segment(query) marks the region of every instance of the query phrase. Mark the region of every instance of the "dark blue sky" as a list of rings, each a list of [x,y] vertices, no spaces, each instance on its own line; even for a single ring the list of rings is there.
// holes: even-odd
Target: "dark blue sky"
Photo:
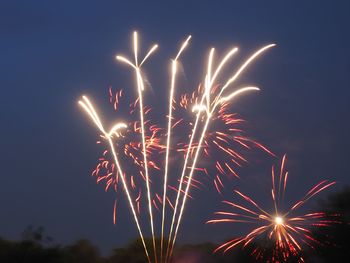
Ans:
[[[28,224],[43,225],[56,241],[67,243],[82,237],[88,238],[106,251],[115,246],[122,245],[137,235],[127,209],[121,207],[118,226],[112,226],[111,216],[113,193],[105,193],[89,176],[97,157],[94,141],[98,136],[95,130],[81,113],[75,102],[84,93],[90,94],[101,104],[104,100],[108,86],[123,87],[130,83],[130,73],[113,59],[116,53],[128,53],[130,44],[130,33],[135,29],[139,30],[146,46],[156,41],[161,47],[149,72],[155,71],[164,77],[152,77],[153,94],[163,94],[158,86],[166,84],[167,62],[182,39],[190,33],[194,37],[183,61],[187,79],[191,85],[197,85],[202,76],[203,62],[210,47],[214,46],[224,51],[237,44],[242,51],[242,56],[267,43],[277,43],[277,47],[267,53],[246,75],[246,79],[260,87],[263,91],[238,104],[235,110],[249,122],[249,132],[280,155],[286,152],[290,156],[289,169],[295,181],[291,186],[291,194],[305,191],[318,180],[328,178],[339,182],[333,191],[349,183],[349,140],[350,54],[349,17],[350,5],[348,1],[251,1],[232,1],[131,1],[127,4],[120,1],[24,1],[2,1],[0,12],[0,85],[1,89],[0,104],[1,119],[0,144],[1,177],[0,184],[0,236],[17,239],[19,234]],[[184,220],[182,242],[221,241],[227,234],[203,223],[217,207],[219,198],[206,194],[205,208],[201,194],[189,205],[193,212]],[[242,188],[253,191],[248,185],[253,183],[267,190],[270,164],[242,170]]]

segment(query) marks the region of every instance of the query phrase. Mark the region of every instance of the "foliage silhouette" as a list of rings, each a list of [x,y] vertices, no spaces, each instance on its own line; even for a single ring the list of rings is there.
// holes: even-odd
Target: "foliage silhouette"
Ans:
[[[336,220],[340,223],[336,224],[332,224],[330,227],[318,229],[315,233],[318,239],[322,241],[325,245],[318,246],[316,250],[318,257],[318,262],[345,262],[349,261],[350,255],[350,244],[349,240],[350,234],[350,187],[348,186],[341,191],[335,194],[329,196],[327,200],[321,202],[321,206],[327,213],[327,220]]]
[[[134,240],[122,248],[115,248],[109,256],[102,256],[97,247],[92,244],[89,240],[83,239],[77,241],[71,245],[65,246],[54,244],[53,239],[46,235],[43,227],[38,227],[28,226],[23,232],[19,241],[13,241],[0,238],[0,262],[3,263],[114,263],[141,263],[146,262],[143,247],[140,240]],[[314,250],[306,249],[303,256],[308,263],[347,262],[350,257],[350,244],[349,240],[350,232],[350,187],[346,187],[341,191],[332,195],[327,199],[320,202],[321,210],[326,211],[328,219],[332,220],[336,219],[339,222],[330,226],[331,227],[314,229],[314,234],[318,240],[322,241]],[[218,245],[210,243],[177,246],[174,252],[173,263],[213,263],[218,262],[222,263],[235,262],[243,263],[262,262],[270,262],[273,244],[264,238],[256,241],[245,248],[237,248],[224,254],[222,252],[212,253]],[[250,255],[256,246],[263,246],[266,252],[264,257],[258,260]],[[290,258],[288,263],[292,263],[297,262],[297,258]],[[151,240],[145,240],[149,247],[151,247]]]

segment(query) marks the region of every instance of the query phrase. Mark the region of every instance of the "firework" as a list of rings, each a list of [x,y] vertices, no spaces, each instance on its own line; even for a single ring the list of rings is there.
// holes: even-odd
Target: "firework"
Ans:
[[[272,167],[272,183],[271,196],[274,208],[270,211],[265,209],[250,197],[239,191],[234,191],[236,195],[240,198],[242,202],[222,201],[233,211],[221,211],[214,213],[218,218],[209,221],[206,223],[244,223],[256,225],[247,235],[232,239],[218,247],[215,251],[223,250],[225,252],[239,245],[245,247],[258,239],[265,238],[273,242],[272,262],[286,261],[291,256],[299,258],[298,262],[305,262],[301,254],[303,244],[313,248],[315,244],[321,243],[314,238],[310,229],[312,227],[324,227],[337,222],[331,220],[325,219],[325,212],[298,213],[298,209],[305,204],[308,200],[336,183],[325,180],[320,182],[313,187],[299,200],[292,205],[287,207],[284,200],[286,191],[289,173],[285,169],[286,155],[284,155],[280,167],[278,177],[276,181],[276,173],[274,167]],[[252,254],[257,258],[263,258],[265,250],[263,247],[258,247],[253,250]]]
[[[125,179],[123,171],[121,165],[119,161],[117,152],[116,151],[112,140],[113,136],[118,137],[120,136],[119,130],[127,127],[125,123],[118,123],[113,126],[110,131],[106,131],[96,111],[92,105],[89,99],[84,95],[80,101],[79,100],[79,105],[84,109],[93,121],[102,134],[101,135],[104,139],[108,141],[114,160],[114,162],[117,167],[118,172],[120,175],[124,189],[126,195],[130,206],[132,211],[133,216],[138,229],[139,233],[148,261],[150,261],[149,253],[148,252],[143,235],[135,209],[130,193],[129,188]]]
[[[218,108],[217,112],[212,115],[211,119],[212,124],[209,128],[203,140],[203,153],[201,157],[202,163],[197,163],[196,171],[202,173],[212,181],[217,192],[221,194],[226,180],[233,178],[240,178],[237,169],[249,161],[245,154],[250,149],[257,148],[270,155],[275,156],[272,152],[263,145],[250,137],[247,137],[243,128],[245,121],[236,114],[231,112],[228,103],[223,103]],[[202,93],[203,86],[201,86],[191,94],[182,94],[175,110],[179,116],[175,126],[172,128],[179,132],[186,130],[186,133],[190,134],[190,130],[193,126],[192,122],[185,119],[186,111],[193,105],[197,104],[198,94]],[[177,152],[186,153],[189,147],[187,143],[180,141],[177,145]],[[193,156],[197,145],[193,144],[190,155]],[[200,187],[200,182],[193,182],[195,186]],[[219,87],[215,85],[214,89]]]
[[[191,37],[190,35],[183,44],[178,52],[178,53],[172,63],[171,81],[169,101],[168,126],[167,137],[167,142],[165,162],[164,182],[163,187],[163,197],[162,204],[163,202],[162,214],[161,237],[161,251],[160,249],[161,257],[161,262],[163,258],[164,231],[165,213],[166,202],[168,183],[168,177],[169,157],[169,153],[171,145],[171,141],[172,119],[172,114],[174,95],[175,88],[175,84],[177,69],[177,63],[180,56],[183,51],[188,44],[189,41]]]
[[[134,64],[128,59],[122,56],[116,56],[116,59],[125,63],[130,66],[134,69],[136,75],[138,96],[139,105],[140,113],[140,118],[142,141],[142,147],[144,163],[145,176],[147,192],[148,204],[149,214],[151,229],[152,238],[155,261],[157,263],[156,249],[153,218],[152,207],[151,192],[150,185],[150,181],[148,169],[146,146],[145,132],[144,123],[144,111],[143,100],[144,82],[143,77],[141,72],[141,68],[143,64],[152,53],[157,49],[158,45],[154,45],[148,52],[139,64],[138,57],[138,37],[137,32],[134,32],[133,46],[134,48]]]
[[[211,49],[209,56],[206,76],[204,82],[204,91],[199,104],[194,105],[193,112],[197,112],[196,119],[190,139],[178,188],[179,189],[175,204],[174,212],[169,234],[168,245],[168,253],[171,258],[172,251],[174,246],[181,221],[193,175],[196,167],[197,162],[206,133],[213,116],[220,105],[232,102],[233,99],[246,92],[260,90],[256,87],[249,87],[239,88],[227,93],[227,88],[231,87],[249,65],[261,54],[268,49],[275,46],[273,43],[262,48],[249,57],[227,81],[223,86],[218,89],[213,88],[217,78],[225,65],[232,56],[237,52],[238,48],[234,48],[226,54],[222,60],[221,60],[213,74],[212,67],[214,56],[214,48]],[[183,181],[187,170],[187,164],[193,144],[193,139],[198,131],[200,135],[188,177],[187,182],[180,209],[175,228],[174,227]],[[204,114],[205,118],[204,125],[201,131],[197,130],[200,119]]]
[[[143,197],[143,187],[146,179],[144,173],[144,163],[142,151],[142,144],[140,141],[141,132],[140,123],[138,119],[136,106],[138,102],[137,100],[128,104],[124,105],[123,90],[114,92],[110,86],[109,91],[109,101],[115,111],[118,111],[120,107],[129,108],[128,123],[126,127],[121,133],[117,141],[115,141],[115,146],[120,154],[119,159],[128,168],[125,175],[126,179],[130,185],[130,189],[135,197],[135,202],[138,214],[140,214],[140,208]],[[152,122],[149,116],[151,109],[145,106],[145,129],[146,133],[145,137],[148,165],[151,172],[155,173],[160,170],[160,166],[158,153],[163,151],[166,147],[161,143],[162,131],[156,124]],[[95,168],[92,173],[98,183],[104,183],[106,191],[112,188],[115,192],[119,192],[118,188],[120,180],[120,175],[116,169],[114,162],[109,160],[109,150],[98,139],[97,144],[102,145],[101,155]],[[159,201],[159,194],[155,192],[152,198],[152,202],[157,209]]]
[[[148,216],[153,248],[154,262],[158,261],[155,223],[153,211],[161,204],[160,261],[166,262],[170,260],[177,236],[190,188],[201,181],[193,179],[195,171],[207,171],[200,164],[200,159],[205,156],[209,156],[212,151],[219,151],[227,155],[229,159],[222,162],[216,161],[214,166],[221,175],[229,174],[238,177],[233,167],[247,161],[239,152],[233,149],[233,142],[249,150],[253,145],[268,151],[264,146],[240,134],[235,125],[242,121],[227,110],[234,99],[242,94],[252,91],[258,91],[258,87],[247,87],[231,89],[231,87],[251,63],[260,55],[275,44],[268,45],[260,49],[247,59],[223,85],[217,85],[224,69],[239,48],[234,48],[225,55],[214,70],[214,48],[210,51],[205,78],[197,93],[193,93],[190,99],[183,94],[177,102],[174,94],[178,60],[190,40],[190,36],[184,41],[175,58],[171,62],[171,73],[168,112],[168,123],[166,132],[146,118],[151,109],[144,105],[145,82],[142,71],[142,66],[156,49],[157,45],[152,46],[141,61],[139,58],[138,34],[134,31],[133,38],[133,46],[134,60],[118,55],[116,59],[131,67],[135,74],[138,97],[132,105],[129,118],[135,115],[135,108],[139,109],[137,120],[116,124],[108,133],[104,128],[93,106],[85,96],[79,103],[88,114],[100,131],[102,139],[107,141],[108,149],[104,149],[101,157],[93,173],[99,183],[104,181],[106,190],[112,187],[117,191],[120,180],[123,187],[143,244],[148,261],[151,262],[150,254],[144,240],[144,236],[139,221],[140,207],[143,185],[146,189]],[[181,105],[182,109],[191,109],[191,115],[195,114],[195,120],[189,123],[190,131],[188,137],[190,142],[184,142],[183,137],[176,145],[172,140],[173,130],[181,121],[175,119],[173,112],[177,104]],[[172,174],[171,179],[176,179],[178,186],[172,187],[169,182],[169,173],[171,150],[183,154],[183,162],[180,175]],[[162,179],[163,197],[156,192],[154,181],[159,181],[150,175],[156,170],[165,172]],[[173,209],[167,242],[165,239],[166,207],[167,203]],[[115,93],[110,89],[110,102],[116,111],[119,106],[121,91]],[[139,173],[137,177],[122,169],[122,165],[129,168],[130,160]],[[218,174],[213,181],[218,192],[223,184]],[[167,191],[168,187],[176,192],[176,200],[170,200]],[[208,127],[219,121],[224,128],[217,126],[215,130]],[[115,221],[117,202],[114,203],[113,221]],[[164,155],[164,168],[158,158]],[[108,154],[112,154],[113,162],[108,161]],[[161,143],[166,136],[166,146]],[[166,251],[163,247],[167,244]]]

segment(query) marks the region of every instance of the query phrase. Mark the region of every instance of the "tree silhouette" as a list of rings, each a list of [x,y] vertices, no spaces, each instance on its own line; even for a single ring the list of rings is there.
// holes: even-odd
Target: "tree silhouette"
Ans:
[[[79,240],[74,244],[65,248],[64,250],[65,254],[64,261],[66,263],[77,263],[75,262],[84,263],[97,263],[102,262],[101,256],[99,251],[97,247],[93,245],[92,245],[90,241],[85,239],[80,239],[82,240]]]
[[[320,245],[316,251],[318,256],[316,262],[346,262],[345,259],[349,260],[350,256],[350,244],[349,240],[350,234],[350,187],[348,186],[343,189],[342,191],[332,195],[326,200],[321,203],[323,210],[327,212],[327,220],[333,221],[334,220],[338,221],[338,223],[331,224],[328,228],[321,228],[314,232],[317,236],[318,240],[321,240],[324,245]]]
[[[0,238],[0,262],[3,263],[115,263],[140,263],[147,262],[142,244],[139,240],[134,240],[124,247],[114,249],[108,257],[102,257],[97,247],[92,244],[89,240],[83,239],[77,241],[71,245],[65,246],[55,245],[52,238],[46,235],[43,227],[38,227],[28,226],[23,232],[21,241],[11,241]],[[306,262],[313,263],[347,262],[350,257],[350,187],[346,187],[341,191],[330,196],[325,200],[320,203],[321,210],[326,212],[328,221],[338,221],[328,227],[320,228],[315,228],[313,232],[317,240],[322,241],[313,250],[306,248],[303,256]],[[257,240],[244,248],[237,248],[224,254],[222,252],[212,253],[218,245],[210,243],[206,243],[194,245],[181,245],[176,247],[172,263],[213,263],[218,262],[222,263],[237,262],[242,263],[265,262],[271,262],[273,248],[274,244],[270,241],[262,238],[261,240]],[[262,257],[258,259],[251,255],[253,250],[258,246],[264,248],[265,253]],[[298,257],[293,258],[289,258],[287,263],[292,263],[297,262]],[[151,247],[152,240],[146,240],[147,247]],[[282,259],[278,262],[285,262]]]

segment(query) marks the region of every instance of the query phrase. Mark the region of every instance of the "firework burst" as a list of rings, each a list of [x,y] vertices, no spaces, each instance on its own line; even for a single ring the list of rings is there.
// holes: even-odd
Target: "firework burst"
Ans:
[[[237,150],[233,150],[233,143],[247,149],[255,146],[268,151],[264,146],[241,135],[241,131],[234,126],[242,121],[233,114],[228,113],[228,108],[234,99],[246,93],[259,90],[257,87],[232,88],[236,81],[254,60],[275,44],[268,45],[258,50],[242,63],[234,73],[220,85],[216,84],[228,62],[238,50],[238,48],[231,49],[214,68],[214,48],[210,51],[206,75],[201,89],[191,95],[191,100],[185,94],[177,101],[175,95],[175,84],[178,60],[190,40],[190,36],[185,40],[172,62],[168,114],[168,128],[166,132],[150,121],[147,116],[151,109],[144,104],[145,80],[141,69],[152,53],[157,49],[157,45],[152,46],[146,54],[143,59],[139,59],[138,35],[134,31],[133,38],[133,60],[119,55],[115,58],[130,67],[135,75],[138,96],[135,102],[131,103],[129,118],[137,115],[137,119],[122,123],[117,123],[108,131],[102,123],[95,109],[88,98],[84,96],[79,103],[92,120],[101,133],[101,141],[107,142],[108,148],[102,150],[102,155],[93,173],[98,182],[104,182],[106,190],[113,188],[117,191],[120,183],[126,196],[141,238],[145,253],[150,263],[152,256],[145,242],[140,223],[140,205],[142,196],[146,197],[148,216],[153,248],[154,262],[166,262],[170,261],[191,186],[194,186],[201,181],[193,179],[195,171],[207,171],[201,166],[202,150],[207,157],[214,151],[226,154],[227,158],[215,161],[215,167],[220,175],[216,175],[214,183],[218,192],[223,185],[220,176],[229,174],[238,177],[232,166],[239,166],[247,160]],[[181,121],[173,117],[173,110],[178,104],[183,109],[190,109],[193,117],[195,113],[195,120],[188,122],[189,133],[185,138],[190,142],[183,142],[183,138],[176,144],[171,140],[174,127],[178,126]],[[178,185],[171,187],[169,183],[169,172],[171,149],[183,155],[181,168],[179,174],[172,174]],[[154,215],[154,207],[162,211],[161,225],[160,258],[157,254],[156,233]],[[114,92],[110,89],[110,102],[117,112],[119,105],[122,91]],[[167,203],[173,210],[167,241],[165,239],[166,207]],[[158,194],[154,182],[163,181],[163,196]],[[173,201],[169,199],[167,188],[175,190],[176,196]],[[153,174],[160,171],[164,173],[164,177],[160,180]],[[215,123],[221,123],[215,129],[211,129]],[[114,208],[114,222],[117,203],[115,201]],[[113,162],[109,161],[107,156],[113,156]],[[164,157],[165,162],[159,161],[159,156]],[[166,143],[163,142],[166,137]]]
[[[212,116],[212,125],[205,134],[203,141],[201,162],[197,164],[196,171],[205,175],[212,181],[214,186],[218,193],[221,193],[224,187],[226,179],[240,178],[237,169],[248,163],[247,152],[252,149],[257,148],[270,155],[275,156],[268,148],[255,140],[247,136],[243,128],[245,121],[236,114],[230,111],[230,104],[224,103],[218,107],[218,111]],[[199,94],[203,94],[203,86],[199,86],[199,88],[191,94],[182,94],[176,104],[175,111],[179,117],[174,122],[173,129],[179,133],[188,130],[186,134],[190,134],[193,123],[185,118],[186,112],[193,105],[198,104]],[[185,159],[185,153],[188,151],[189,145],[181,141],[177,145],[176,150],[182,154]],[[199,180],[191,180],[194,188],[201,188],[203,179]],[[198,145],[193,143],[190,155],[192,159]],[[213,92],[220,86],[216,86],[213,90]],[[202,116],[201,123],[205,120]]]
[[[185,157],[182,173],[179,180],[178,193],[176,198],[172,220],[169,233],[167,254],[166,259],[171,257],[181,222],[189,191],[200,154],[203,147],[203,142],[215,114],[222,105],[232,103],[233,100],[245,93],[259,90],[259,88],[250,86],[236,89],[229,91],[245,70],[256,58],[267,50],[276,45],[270,44],[258,50],[245,61],[225,83],[217,88],[216,82],[218,77],[227,63],[238,50],[238,48],[234,48],[229,51],[216,66],[213,66],[214,62],[214,56],[215,48],[211,49],[208,60],[207,71],[205,76],[203,92],[200,97],[197,104],[193,106],[192,111],[196,113],[196,117],[193,126]],[[192,159],[192,146],[195,150]],[[180,202],[180,195],[184,191],[182,199]],[[183,188],[183,183],[186,177],[186,184]],[[193,139],[197,136],[197,142]],[[212,67],[215,67],[214,72]],[[189,165],[189,159],[191,164]]]
[[[116,149],[121,153],[120,156],[121,162],[128,167],[124,176],[130,186],[130,190],[135,198],[135,202],[138,214],[140,214],[140,207],[145,195],[143,193],[144,184],[146,179],[144,173],[144,161],[142,153],[142,145],[139,138],[141,133],[140,123],[138,119],[136,110],[137,100],[124,106],[129,108],[129,121],[126,128],[120,132],[119,137],[115,144]],[[145,106],[144,110],[145,116],[145,136],[146,150],[148,158],[148,166],[151,172],[155,173],[160,170],[159,153],[163,151],[165,147],[161,142],[161,129],[150,120],[149,116],[151,112],[151,108]],[[101,153],[97,164],[92,173],[98,184],[104,183],[106,191],[112,189],[119,193],[120,179],[120,175],[116,169],[114,162],[110,160],[109,150],[98,139],[97,144],[102,145]],[[109,102],[117,112],[123,101],[123,90],[115,91],[110,87],[109,90]],[[153,193],[152,198],[152,203],[156,209],[159,209],[160,197],[159,193]],[[115,217],[116,209],[114,209],[113,218],[115,224]]]
[[[303,245],[313,248],[317,244],[321,242],[313,237],[311,227],[325,227],[337,222],[325,218],[326,214],[324,212],[298,213],[298,209],[304,205],[308,200],[336,183],[325,180],[320,182],[314,186],[299,200],[292,205],[286,208],[284,199],[287,186],[289,172],[285,170],[286,155],[284,155],[281,164],[277,178],[275,169],[272,166],[272,183],[271,196],[274,209],[272,211],[268,211],[251,198],[239,191],[234,191],[237,196],[241,199],[242,202],[222,201],[232,209],[231,211],[219,211],[214,214],[218,217],[206,223],[244,223],[256,225],[247,235],[238,237],[228,241],[217,248],[215,252],[221,250],[225,252],[239,245],[245,247],[262,238],[266,238],[274,244],[273,247],[272,257],[269,262],[276,262],[285,261],[292,256],[299,258],[298,262],[305,262],[301,255]],[[252,254],[258,259],[262,259],[266,251],[263,247],[259,246],[253,250]]]

